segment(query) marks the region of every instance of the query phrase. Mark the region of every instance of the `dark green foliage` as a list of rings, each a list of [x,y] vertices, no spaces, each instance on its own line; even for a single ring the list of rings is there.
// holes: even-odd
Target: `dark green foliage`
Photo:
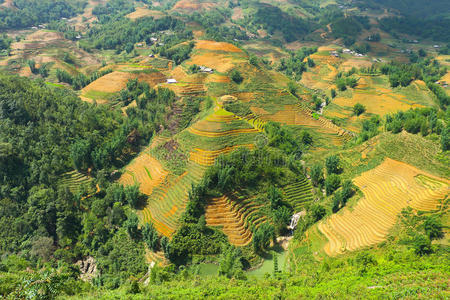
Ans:
[[[104,23],[110,20],[116,16],[123,16],[130,13],[134,11],[134,4],[128,1],[124,0],[112,0],[103,5],[99,5],[95,6],[92,12],[94,16],[95,14],[99,18],[100,22]]]
[[[229,26],[223,26],[227,19],[231,17],[232,12],[230,9],[222,7],[217,7],[205,11],[199,12],[194,12],[189,18],[189,19],[202,25],[205,29],[205,33],[204,38],[217,41],[224,41],[232,43],[235,43],[236,40],[248,40],[249,38],[245,31],[241,30],[241,28],[235,25]]]
[[[300,139],[303,145],[308,145],[308,146],[313,144],[313,138],[311,134],[308,131],[304,130],[303,130],[300,135]]]
[[[221,250],[222,244],[227,244],[227,237],[219,230],[197,224],[183,224],[176,232],[173,236],[171,241],[170,241],[168,254],[171,261],[177,264],[185,264],[190,255],[195,254],[204,255],[219,254]]]
[[[421,132],[423,136],[433,133],[441,136],[441,146],[443,151],[449,150],[448,142],[449,128],[448,126],[444,128],[442,124],[446,122],[446,117],[441,114],[434,108],[421,108],[419,109],[411,109],[405,112],[399,112],[393,115],[388,115],[385,117],[386,121],[386,130],[396,133],[400,132],[403,128],[410,133],[415,134]]]
[[[218,270],[219,275],[225,276],[228,278],[240,278],[245,277],[243,270],[243,266],[242,261],[243,259],[241,250],[232,246],[228,246],[224,245],[222,251],[221,255],[219,259],[219,272]]]
[[[143,226],[142,233],[144,242],[146,243],[148,247],[154,251],[158,251],[160,248],[160,241],[157,232],[152,223],[147,223]]]
[[[332,199],[332,209],[333,213],[335,213],[341,208],[345,206],[348,200],[349,199],[353,196],[355,192],[355,188],[353,184],[350,180],[345,180],[342,185],[342,189],[336,192]]]
[[[190,57],[190,54],[194,46],[194,42],[190,42],[190,43],[184,45],[180,45],[170,48],[163,48],[160,50],[160,54],[165,57],[174,61],[177,65],[179,64]]]
[[[9,55],[10,48],[11,42],[12,44],[12,39],[7,36],[9,35],[3,34],[4,35],[0,36],[0,57],[4,55]]]
[[[339,188],[341,184],[341,180],[339,176],[336,174],[329,174],[325,180],[325,186],[326,194],[329,195],[330,195]]]
[[[87,2],[82,0],[59,0],[55,1],[49,0],[14,0],[14,4],[15,8],[4,8],[0,9],[0,30],[13,29],[19,29],[34,26],[52,21],[61,19],[62,17],[69,18],[77,14],[82,12]]]
[[[295,17],[287,14],[277,7],[267,4],[258,7],[257,12],[252,16],[254,24],[262,24],[264,28],[271,34],[278,30],[282,32],[284,39],[288,42],[292,42],[307,34],[313,27],[310,23],[299,17]]]
[[[272,242],[275,238],[275,234],[274,227],[268,223],[263,223],[262,225],[258,227],[253,235],[252,245],[253,243],[253,249],[255,253],[259,253],[265,250],[269,247],[271,240]]]
[[[323,166],[319,164],[316,164],[311,167],[311,180],[314,186],[318,186],[322,184],[324,180],[323,167]]]
[[[309,218],[311,221],[311,223],[315,223],[323,218],[326,214],[326,210],[322,205],[318,204],[312,204],[307,213],[309,214]]]
[[[363,120],[362,125],[362,129],[360,133],[358,138],[358,142],[363,142],[377,135],[378,133],[378,129],[380,125],[380,120],[379,116],[373,116],[368,120]]]
[[[265,131],[269,139],[269,146],[275,147],[283,151],[288,154],[295,154],[298,158],[302,155],[301,144],[286,127],[282,127],[279,123],[272,122],[268,122],[265,127]]]
[[[277,70],[282,72],[291,77],[295,80],[300,80],[303,72],[307,70],[306,64],[304,61],[305,58],[317,51],[317,47],[309,48],[304,47],[296,52],[290,52],[290,56],[288,59],[282,58],[278,67]]]
[[[430,58],[421,58],[421,59],[417,56],[414,63],[406,64],[401,64],[396,62],[392,62],[388,64],[381,65],[380,70],[383,74],[389,75],[389,80],[392,87],[404,86],[404,87],[409,85],[413,80],[417,79],[424,80],[432,91],[434,89],[431,87],[434,82],[438,80],[446,73],[446,68],[442,68],[437,61],[433,60]],[[445,97],[442,101],[440,98],[441,106],[445,106]]]
[[[114,284],[114,281],[110,281],[109,278],[118,277],[123,283],[132,275],[143,275],[147,269],[147,268],[144,262],[144,248],[142,242],[138,242],[131,238],[124,228],[122,228],[116,232],[112,239],[102,246],[98,258],[98,266],[102,271],[102,276],[103,284],[108,285]]]
[[[431,240],[425,235],[421,234],[417,234],[413,237],[412,241],[412,245],[414,250],[417,255],[423,255],[428,254],[432,252],[431,247]]]
[[[235,82],[237,84],[241,84],[244,79],[241,74],[238,70],[234,69],[230,74],[230,76],[231,80]]]
[[[441,147],[443,151],[447,151],[450,150],[450,127],[448,124],[447,126],[443,131],[441,137]]]
[[[342,172],[342,169],[340,163],[340,158],[336,155],[331,155],[326,158],[325,166],[326,166],[327,173],[328,175],[333,174],[333,173],[338,174]]]
[[[446,109],[450,102],[450,96],[448,96],[446,92],[440,85],[436,84],[431,81],[427,82],[427,87],[435,94],[438,99],[441,108]]]
[[[86,36],[88,40],[79,44],[88,51],[91,47],[99,49],[114,49],[120,52],[124,50],[127,45],[145,41],[150,45],[153,43],[150,39],[154,33],[165,30],[173,30],[177,34],[161,36],[159,40],[164,46],[156,49],[162,51],[166,55],[174,55],[174,58],[181,59],[187,49],[184,46],[180,53],[170,50],[172,47],[181,42],[192,37],[192,33],[184,31],[184,23],[171,17],[167,17],[156,20],[150,17],[145,17],[133,21],[127,18],[123,18],[113,19],[106,21],[100,25],[92,28],[88,31]]]
[[[349,16],[338,19],[331,24],[332,31],[333,35],[337,38],[350,38],[357,37],[363,28],[370,28],[369,22],[367,17]],[[345,44],[347,45],[350,43]]]
[[[438,17],[421,19],[413,17],[393,17],[389,18],[381,18],[379,23],[381,28],[386,31],[391,33],[398,32],[405,33],[414,36],[418,36],[427,39],[432,39],[438,41],[448,42],[450,39],[450,23],[448,19],[443,17],[441,18]]]
[[[357,103],[353,106],[353,110],[354,114],[358,116],[365,112],[366,109],[365,106],[359,103]]]
[[[360,275],[364,275],[370,267],[370,266],[374,266],[377,265],[377,262],[375,258],[371,253],[365,251],[363,252],[358,253],[355,259],[356,264],[358,265],[360,269],[359,270]]]
[[[444,237],[443,228],[442,222],[438,218],[430,216],[426,217],[424,223],[423,222],[424,230],[430,240],[439,239],[443,237]]]
[[[331,89],[331,97],[334,98],[335,98],[337,94],[335,89]]]

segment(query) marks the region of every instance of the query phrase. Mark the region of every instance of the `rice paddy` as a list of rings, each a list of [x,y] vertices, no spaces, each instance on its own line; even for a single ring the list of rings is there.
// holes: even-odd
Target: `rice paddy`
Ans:
[[[416,210],[427,211],[437,210],[449,193],[449,181],[426,173],[410,165],[387,158],[382,164],[354,179],[355,183],[365,195],[352,209],[345,208],[339,213],[332,216],[318,225],[319,230],[327,237],[328,241],[324,248],[325,253],[332,256],[374,245],[386,239],[389,231],[394,225],[401,210],[409,206]]]

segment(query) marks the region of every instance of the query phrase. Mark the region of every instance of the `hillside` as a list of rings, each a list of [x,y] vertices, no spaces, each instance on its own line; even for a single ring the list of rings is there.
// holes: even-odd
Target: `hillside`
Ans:
[[[371,298],[439,299],[448,297],[449,261],[450,130],[449,95],[450,11],[445,1],[339,1],[170,1],[82,0],[72,1],[0,0],[0,224],[4,229],[0,234],[0,296],[9,299],[86,299],[101,298],[154,299]]]

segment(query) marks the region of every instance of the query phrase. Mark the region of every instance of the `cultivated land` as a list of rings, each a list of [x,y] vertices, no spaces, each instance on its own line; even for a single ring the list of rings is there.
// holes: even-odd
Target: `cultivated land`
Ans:
[[[408,206],[419,211],[433,211],[443,207],[444,201],[448,196],[450,191],[449,186],[450,181],[427,174],[407,164],[390,159],[386,159],[382,164],[358,177],[353,180],[365,196],[350,209],[345,209],[341,212],[333,215],[328,219],[318,225],[319,230],[326,236],[329,241],[324,247],[324,252],[331,256],[373,245],[385,240],[389,231],[394,225],[400,212]]]
[[[405,24],[383,25],[383,17],[400,17],[407,8],[382,1],[308,1],[294,4],[288,1],[170,1],[166,2],[89,0],[71,17],[57,17],[62,32],[48,29],[50,24],[0,31],[0,71],[36,79],[41,94],[54,90],[57,100],[73,95],[80,107],[41,102],[39,117],[30,114],[0,77],[0,87],[7,97],[0,96],[0,126],[7,124],[0,138],[0,183],[6,182],[0,191],[0,221],[8,226],[5,241],[0,239],[0,255],[9,261],[0,264],[0,299],[7,289],[26,290],[22,277],[38,276],[38,265],[57,266],[91,256],[100,275],[94,281],[108,292],[86,291],[73,298],[126,298],[143,295],[153,298],[333,298],[402,298],[447,299],[449,226],[450,162],[446,139],[449,131],[448,99],[443,94],[450,95],[450,57],[445,40],[434,40],[439,29],[445,35],[446,12],[442,10],[442,19],[431,24],[420,9]],[[69,116],[66,121],[40,128],[37,146],[67,143],[59,156],[50,147],[42,152],[13,155],[21,147],[29,146],[18,137],[34,131],[36,119],[52,123],[60,115]],[[234,155],[251,153],[265,153],[258,175],[249,170],[245,155],[236,163]],[[16,160],[23,162],[21,178],[30,177],[28,184],[15,188],[16,177],[2,174]],[[1,277],[23,264],[23,275],[14,286]],[[55,127],[62,128],[74,118],[77,130],[67,137],[55,136]],[[139,186],[139,204],[129,199],[132,188],[119,191],[120,186]],[[0,16],[6,8],[15,9],[22,1],[0,0]],[[333,155],[339,161],[332,176],[327,158]],[[8,213],[17,207],[25,217],[19,222]],[[194,187],[214,186],[196,199]],[[236,178],[248,178],[249,184],[226,186]],[[294,231],[287,227],[294,213],[300,217]],[[9,125],[27,129],[11,138]],[[341,181],[330,193],[328,184],[333,175]],[[204,281],[207,272],[222,275],[215,281]],[[28,262],[14,261],[13,253],[23,253]],[[350,181],[352,195],[339,201]],[[109,25],[127,28],[111,36]],[[428,27],[404,25],[426,19]],[[59,82],[62,69],[73,81]],[[73,82],[77,77],[89,80],[80,87]],[[92,80],[91,74],[108,70],[107,74]],[[255,282],[251,270],[262,267],[253,274],[264,279]],[[0,21],[0,28],[10,22],[10,17]],[[135,80],[148,86],[131,87]],[[34,93],[16,93],[33,99]],[[264,169],[266,159],[276,161]],[[14,202],[17,197],[25,199],[20,205]],[[147,28],[135,26],[147,20]],[[164,92],[170,100],[157,98]],[[11,230],[21,238],[7,236]],[[225,160],[229,165],[216,169]],[[420,1],[410,0],[411,8]],[[53,279],[35,281],[48,283]]]

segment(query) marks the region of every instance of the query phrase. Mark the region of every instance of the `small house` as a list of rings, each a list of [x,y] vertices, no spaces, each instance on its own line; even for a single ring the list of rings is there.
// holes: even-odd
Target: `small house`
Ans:
[[[151,58],[155,57],[154,54],[150,54],[147,56]]]
[[[167,83],[170,84],[178,83],[177,82],[177,80],[175,79],[167,79]]]
[[[213,73],[213,69],[211,68],[210,68],[203,66],[199,66],[199,68],[200,72],[209,73]]]
[[[155,42],[159,39],[152,37],[151,36],[150,41]]]

